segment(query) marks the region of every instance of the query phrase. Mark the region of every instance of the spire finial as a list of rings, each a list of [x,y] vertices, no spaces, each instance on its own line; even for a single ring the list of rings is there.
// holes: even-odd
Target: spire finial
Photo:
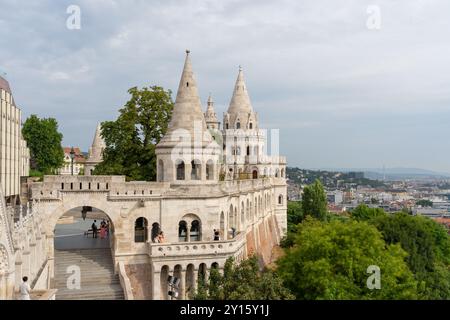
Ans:
[[[242,71],[242,67],[243,66],[239,65],[239,71]]]

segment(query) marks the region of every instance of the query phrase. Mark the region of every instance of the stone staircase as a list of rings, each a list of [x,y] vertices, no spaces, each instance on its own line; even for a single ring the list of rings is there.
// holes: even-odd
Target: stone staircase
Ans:
[[[119,275],[114,274],[113,263],[110,248],[107,249],[87,249],[65,250],[55,250],[55,278],[52,287],[58,289],[56,296],[57,300],[124,300],[124,293],[120,284]],[[67,279],[72,276],[72,272],[67,273],[67,267],[75,265],[80,267],[81,275],[81,290],[67,288]]]

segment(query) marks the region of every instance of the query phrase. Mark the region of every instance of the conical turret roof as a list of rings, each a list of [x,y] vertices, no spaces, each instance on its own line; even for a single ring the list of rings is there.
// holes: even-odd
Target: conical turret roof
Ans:
[[[91,162],[101,162],[102,160],[102,153],[103,151],[106,147],[105,141],[103,139],[101,135],[101,126],[100,122],[97,126],[95,134],[91,148],[89,150],[88,161]]]
[[[253,109],[250,100],[245,82],[242,68],[240,66],[237,79],[235,85],[233,95],[227,112],[230,114],[236,114],[243,113],[248,114],[253,112]]]
[[[206,123],[202,109],[197,87],[197,84],[193,73],[189,50],[187,50],[185,62],[179,85],[170,123],[169,124],[167,132],[159,144],[161,146],[171,142],[180,142],[180,136],[185,136],[190,135],[191,140],[197,140],[201,139],[202,144],[210,143],[213,139],[206,128]]]

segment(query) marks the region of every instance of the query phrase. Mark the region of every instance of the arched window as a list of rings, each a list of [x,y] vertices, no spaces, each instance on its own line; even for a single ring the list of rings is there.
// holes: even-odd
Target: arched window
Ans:
[[[279,195],[278,200],[278,202],[281,206],[283,203],[283,195]]]
[[[228,128],[229,130],[229,124],[227,122],[225,126],[227,130]]]
[[[258,179],[258,172],[255,168],[252,173],[252,178],[254,179]]]
[[[160,229],[160,227],[158,223],[153,223],[152,225],[151,236],[152,242],[155,242],[155,238],[159,235]]]
[[[186,221],[183,220],[179,222],[179,227],[178,234],[179,242],[187,242],[187,236],[188,234],[187,225]]]
[[[236,129],[240,129],[241,125],[239,121],[236,123]]]
[[[200,223],[198,220],[194,220],[193,222],[192,220],[190,231],[190,241],[199,241],[201,240],[201,236]]]
[[[241,205],[241,222],[240,220],[241,226],[241,230],[244,230],[245,222],[245,211],[244,202],[242,202]]]
[[[192,168],[191,173],[191,180],[200,180],[201,178],[201,162],[198,160],[192,160],[191,163]]]
[[[164,181],[164,164],[162,160],[160,159],[158,162],[158,177],[159,181]]]
[[[249,129],[253,129],[253,125],[250,121],[249,125]]]
[[[279,175],[279,168],[277,168],[275,173],[275,177],[277,177],[278,179]]]
[[[147,219],[143,217],[139,217],[141,218],[136,219],[135,224],[135,242],[146,242],[148,238],[148,234],[147,230],[148,224]]]
[[[225,221],[224,212],[222,211],[220,215],[220,239],[223,240],[225,235]]]
[[[185,180],[185,165],[184,161],[180,160],[179,160],[176,165],[176,176],[177,180]]]
[[[241,153],[240,147],[237,147],[236,150],[236,155],[240,155]]]
[[[250,156],[250,146],[247,146],[246,151],[246,155],[249,156]]]
[[[212,160],[210,160],[207,162],[206,169],[206,179],[209,180],[214,180],[214,164]]]

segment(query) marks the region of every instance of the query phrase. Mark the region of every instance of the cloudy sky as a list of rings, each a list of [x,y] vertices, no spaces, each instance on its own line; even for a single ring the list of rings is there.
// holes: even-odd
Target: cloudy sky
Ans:
[[[261,127],[280,129],[281,153],[287,155],[289,164],[304,167],[414,167],[450,172],[450,2],[446,0],[370,0],[210,1],[90,0],[74,1],[32,0],[28,1],[0,0],[0,72],[6,72],[16,101],[26,116],[34,113],[42,117],[56,117],[66,145],[79,145],[86,151],[91,142],[97,122],[114,119],[128,97],[127,90],[134,86],[160,85],[176,91],[184,59],[185,49],[189,48],[203,104],[212,91],[220,119],[228,106],[239,65],[243,66],[254,109],[259,113]],[[81,30],[71,30],[66,27],[68,5],[78,5],[81,10]]]

